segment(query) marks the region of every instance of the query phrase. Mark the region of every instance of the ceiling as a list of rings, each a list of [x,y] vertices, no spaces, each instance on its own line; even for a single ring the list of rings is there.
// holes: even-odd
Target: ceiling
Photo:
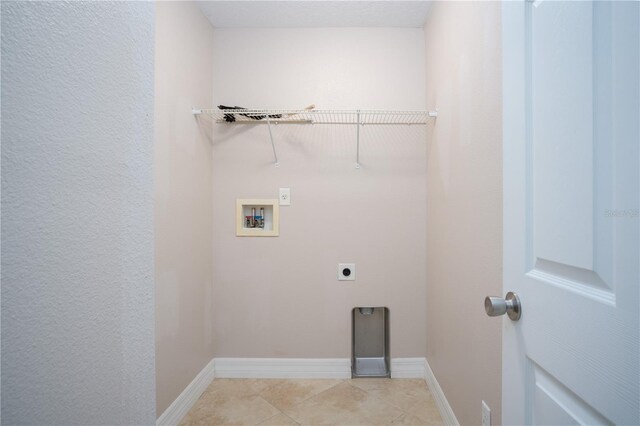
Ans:
[[[257,27],[270,28],[293,27],[302,28],[325,27],[394,27],[421,28],[424,24],[431,1],[347,1],[313,0],[283,1],[264,1],[242,0],[230,1],[211,0],[198,2],[199,6],[215,28],[252,28]]]

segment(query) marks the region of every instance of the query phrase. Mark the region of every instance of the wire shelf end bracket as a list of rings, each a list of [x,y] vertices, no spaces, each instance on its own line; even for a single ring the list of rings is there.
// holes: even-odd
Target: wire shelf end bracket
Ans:
[[[355,169],[360,169],[359,155],[360,135],[361,120],[360,119],[360,110],[358,110],[357,113],[356,120],[357,126],[356,124],[357,132],[357,139],[356,137],[357,144]]]
[[[269,115],[266,115],[267,127],[268,127],[269,135],[271,143],[275,161],[275,168],[279,167],[279,163],[277,155],[271,127],[271,121]]]

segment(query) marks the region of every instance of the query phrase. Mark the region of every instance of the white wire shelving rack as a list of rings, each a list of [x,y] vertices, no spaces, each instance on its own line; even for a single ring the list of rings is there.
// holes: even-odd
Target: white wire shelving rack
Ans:
[[[205,115],[212,118],[213,122],[234,125],[255,125],[266,124],[267,126],[275,160],[275,166],[279,167],[279,164],[271,125],[288,124],[313,125],[319,124],[348,125],[356,125],[356,168],[360,168],[359,156],[360,140],[360,127],[368,125],[426,125],[438,116],[437,110],[433,111],[422,110],[418,111],[382,110],[330,110],[290,109],[286,110],[264,109],[200,109],[194,107],[191,112],[195,115]]]

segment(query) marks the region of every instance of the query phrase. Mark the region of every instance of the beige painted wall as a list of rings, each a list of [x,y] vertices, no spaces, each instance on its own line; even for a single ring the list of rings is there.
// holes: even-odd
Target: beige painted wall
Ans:
[[[274,126],[274,136],[281,167],[275,169],[266,126],[218,126],[213,150],[214,166],[214,316],[215,354],[219,357],[349,357],[351,353],[350,310],[355,306],[388,306],[390,310],[391,357],[425,356],[426,344],[426,238],[425,213],[426,199],[426,132],[425,128],[368,126],[361,131],[361,170],[355,170],[356,129],[352,126]],[[318,108],[425,109],[424,36],[422,29],[330,29],[236,30],[215,30],[214,102],[249,107],[293,108],[315,103]],[[235,198],[277,198],[279,187],[291,187],[292,205],[280,208],[280,237],[235,237]],[[337,263],[356,262],[356,282],[337,282]]]
[[[427,103],[439,107],[440,115],[431,135],[428,151],[427,196],[427,346],[428,360],[456,415],[461,424],[481,424],[481,400],[486,400],[492,410],[492,424],[500,424],[501,398],[501,319],[486,317],[482,303],[485,295],[502,295],[502,159],[500,2],[433,2],[425,28],[427,65]]]
[[[157,2],[156,8],[155,155],[155,216],[156,346],[157,416],[165,410],[213,357],[212,301],[212,168],[210,135],[205,134],[206,125],[199,126],[191,113],[191,107],[212,104],[213,29],[194,2]]]

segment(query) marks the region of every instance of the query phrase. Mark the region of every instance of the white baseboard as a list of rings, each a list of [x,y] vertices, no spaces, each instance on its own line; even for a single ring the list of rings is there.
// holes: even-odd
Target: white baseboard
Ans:
[[[351,378],[351,361],[347,358],[323,358],[315,359],[293,358],[215,358],[215,374],[217,378],[337,378],[344,379]]]
[[[215,371],[215,360],[211,360],[200,372],[178,397],[163,413],[156,421],[156,425],[177,425],[193,406],[214,379]]]
[[[444,426],[459,426],[459,423],[452,409],[447,400],[445,395],[427,361],[426,359],[424,362],[425,381],[426,381],[430,391],[433,396],[442,418]]]
[[[351,361],[347,358],[315,359],[297,358],[215,358],[215,374],[217,378],[339,378],[344,379],[351,378]],[[393,358],[391,362],[391,378],[425,378],[425,358]]]
[[[425,375],[425,357],[419,357],[417,358],[391,358],[391,378],[417,378],[424,379]]]

